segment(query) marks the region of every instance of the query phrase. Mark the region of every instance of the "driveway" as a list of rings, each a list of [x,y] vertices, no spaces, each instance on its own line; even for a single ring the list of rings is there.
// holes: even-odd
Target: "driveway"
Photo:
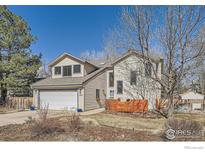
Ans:
[[[25,122],[25,120],[28,120],[28,117],[33,117],[33,118],[37,116],[36,111],[26,111],[22,112],[18,112],[5,114],[0,114],[0,126],[2,126],[10,124],[21,124]]]
[[[38,115],[36,111],[25,111],[21,112],[17,112],[4,114],[0,114],[0,126],[2,126],[10,124],[20,124],[25,123],[26,120],[28,120],[28,117],[37,118],[38,118]],[[48,115],[50,117],[56,117],[61,116],[68,115],[69,112],[67,111],[55,111],[49,110]],[[104,111],[104,108],[99,108],[101,109],[97,109],[93,110],[80,113],[80,115],[84,116],[89,115],[96,114]]]
[[[4,114],[0,114],[0,126],[2,126],[10,124],[20,124],[25,123],[26,120],[28,120],[28,117],[37,118],[39,117],[36,111],[23,111],[21,112],[17,112]],[[55,117],[64,115],[65,113],[61,111],[49,111],[48,113],[48,117]]]

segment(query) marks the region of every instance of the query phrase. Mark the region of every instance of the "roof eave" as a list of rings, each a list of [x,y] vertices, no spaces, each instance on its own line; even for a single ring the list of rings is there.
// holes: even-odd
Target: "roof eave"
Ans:
[[[66,52],[65,52],[59,56],[48,64],[49,67],[53,67],[51,66],[55,65],[55,63],[65,56],[68,56],[82,63],[85,63],[85,61],[70,54]]]
[[[111,64],[114,66],[115,65],[124,59],[125,59],[132,55],[135,55],[139,57],[149,59],[154,62],[156,63],[160,61],[161,59],[161,57],[159,61],[156,60],[152,58],[148,57],[144,55],[140,55],[140,54],[132,50],[128,50],[128,51],[127,55],[122,56]]]
[[[70,84],[68,85],[44,85],[32,86],[32,89],[73,89],[82,87],[82,84]]]

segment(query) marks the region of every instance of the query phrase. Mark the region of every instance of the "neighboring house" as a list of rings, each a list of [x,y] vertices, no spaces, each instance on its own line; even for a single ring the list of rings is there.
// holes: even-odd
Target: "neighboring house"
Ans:
[[[49,75],[46,70],[45,67],[46,66],[41,66],[38,71],[37,74],[37,75],[36,79],[39,80],[47,78]]]
[[[157,71],[158,76],[161,78],[162,57],[151,57],[153,63],[144,63],[143,57],[140,53],[130,50],[124,54],[111,62],[95,62],[85,61],[66,53],[63,54],[49,64],[52,73],[50,77],[37,82],[32,85],[33,91],[34,102],[37,107],[39,107],[43,104],[49,104],[49,109],[68,109],[75,108],[82,109],[82,111],[85,111],[103,107],[106,99],[142,99],[148,99],[148,105],[149,109],[153,109],[157,98],[160,99],[161,95],[160,85],[150,78],[150,76],[153,77],[153,73],[151,69],[152,65]]]
[[[183,111],[185,112],[190,111],[199,110],[203,111],[205,108],[205,104],[204,106],[205,100],[205,99],[204,95],[191,91],[188,91],[188,92],[181,94],[180,95],[180,100],[178,104],[177,105],[177,110],[179,111]]]

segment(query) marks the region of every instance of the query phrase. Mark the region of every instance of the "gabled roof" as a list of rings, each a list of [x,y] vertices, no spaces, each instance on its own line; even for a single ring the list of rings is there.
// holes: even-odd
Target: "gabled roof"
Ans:
[[[51,87],[66,86],[81,85],[84,79],[83,77],[74,77],[76,78],[71,77],[55,78],[48,77],[48,78],[35,82],[37,83],[32,84],[32,88],[47,86],[45,87]]]
[[[66,56],[67,56],[80,62],[86,64],[84,63],[89,63],[89,64],[94,66],[99,69],[89,74],[84,77],[72,77],[54,78],[48,77],[48,78],[41,80],[33,84],[32,85],[33,88],[45,87],[54,87],[77,86],[75,85],[81,86],[86,82],[91,79],[97,75],[101,73],[105,70],[108,69],[114,65],[122,60],[123,60],[131,55],[141,56],[143,55],[138,52],[137,52],[134,50],[130,50],[118,58],[112,61],[105,61],[104,63],[100,62],[99,63],[99,64],[94,64],[91,62],[82,60],[67,53],[64,53],[58,57],[48,65],[51,66],[52,66],[58,62],[63,58]],[[162,59],[162,58],[158,56],[155,60],[152,56],[152,60],[157,61]],[[102,65],[99,65],[100,63]]]
[[[90,79],[94,77],[100,73],[104,70],[106,69],[106,67],[102,67],[104,68],[101,68],[91,73],[84,77],[69,77],[57,78],[53,78],[49,77],[45,79],[38,81],[37,82],[32,84],[32,88],[39,88],[46,87],[48,88],[57,87],[74,86],[82,86],[83,84],[84,83]]]
[[[117,56],[119,57],[114,57],[110,60],[111,59],[106,60],[108,59],[102,60],[97,60],[89,61],[89,63],[92,63],[94,65],[100,67],[98,68],[107,67],[111,67],[113,62],[120,57],[122,56]]]
[[[112,66],[113,65],[123,60],[132,55],[136,55],[137,57],[146,58],[144,59],[148,58],[154,62],[158,62],[163,59],[160,55],[153,54],[153,53],[148,56],[143,55],[141,52],[131,49],[129,50],[117,59],[116,60],[112,62]]]
[[[85,82],[97,75],[107,69],[107,67],[103,67],[91,73],[84,77],[84,81],[82,82]]]
[[[66,52],[64,52],[64,53],[57,57],[57,58],[50,62],[48,66],[50,67],[54,65],[63,59],[63,58],[68,57],[74,60],[84,64],[84,63],[88,63],[93,66],[97,68],[99,67],[93,64],[88,61],[85,61],[68,53]]]
[[[64,53],[57,57],[57,58],[50,62],[48,66],[53,66],[54,65],[65,57],[68,57],[73,59],[81,63],[82,63],[86,62],[82,60],[81,59],[74,56],[68,53],[64,52]]]

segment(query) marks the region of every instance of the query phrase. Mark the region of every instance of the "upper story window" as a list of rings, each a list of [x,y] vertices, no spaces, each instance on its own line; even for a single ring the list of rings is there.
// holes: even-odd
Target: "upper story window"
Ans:
[[[123,81],[117,81],[117,94],[123,94]]]
[[[152,71],[152,64],[150,62],[146,62],[148,63],[145,63],[145,76],[150,77],[151,77]]]
[[[63,76],[72,76],[72,65],[68,65],[70,66],[63,66]]]
[[[137,72],[135,71],[131,71],[130,76],[130,84],[132,85],[136,85]]]
[[[81,73],[81,65],[76,65],[72,66],[75,67],[73,69],[73,73]]]
[[[61,73],[61,67],[59,66],[60,67],[55,67],[54,70],[54,74],[56,75],[60,75]]]
[[[114,76],[113,72],[109,72],[109,87],[113,87],[114,85]]]

